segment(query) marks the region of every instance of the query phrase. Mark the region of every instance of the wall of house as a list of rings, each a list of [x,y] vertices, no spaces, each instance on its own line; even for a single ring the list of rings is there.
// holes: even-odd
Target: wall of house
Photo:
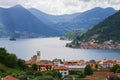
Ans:
[[[68,75],[69,75],[69,71],[67,70],[62,70],[58,71],[62,74],[62,77],[64,77]]]

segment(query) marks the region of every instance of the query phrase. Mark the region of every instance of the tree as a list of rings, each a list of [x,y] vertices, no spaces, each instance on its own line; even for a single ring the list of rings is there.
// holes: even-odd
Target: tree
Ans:
[[[7,52],[5,48],[0,48],[0,54],[3,53],[4,54],[5,53],[6,55]]]
[[[0,62],[4,64],[5,64],[5,63],[6,59],[5,61],[7,54],[8,56],[7,52],[5,48],[0,48]]]
[[[92,75],[93,73],[93,71],[90,65],[87,65],[84,70],[84,74],[87,75]]]
[[[17,58],[15,54],[8,54],[10,55],[6,56],[6,65],[9,67],[14,68],[17,64]]]
[[[85,78],[85,74],[82,72],[80,73],[79,73],[78,77],[81,78]]]
[[[61,79],[62,76],[60,72],[58,71],[53,70],[51,71],[45,71],[44,75],[46,76],[50,76],[55,77]]]
[[[42,76],[42,72],[38,71],[37,70],[34,74],[35,77],[40,76]]]
[[[117,64],[113,66],[110,70],[112,72],[116,73],[117,69],[120,68],[120,66]]]
[[[116,73],[120,73],[120,69],[119,67],[116,71]]]
[[[31,70],[37,71],[38,69],[38,68],[37,64],[33,64],[31,68],[33,69]]]
[[[28,67],[25,65],[25,61],[21,59],[18,59],[17,62],[18,67],[22,70],[24,70]]]
[[[18,79],[23,80],[28,80],[26,75],[23,75],[18,77],[20,78]]]
[[[95,68],[98,69],[98,64],[95,64]]]

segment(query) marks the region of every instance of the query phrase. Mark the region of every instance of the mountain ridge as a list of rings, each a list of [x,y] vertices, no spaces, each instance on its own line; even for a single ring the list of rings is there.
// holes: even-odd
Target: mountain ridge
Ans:
[[[24,7],[20,6],[15,6],[11,7],[3,10],[6,12],[0,12],[5,14],[1,14],[3,15],[0,17],[2,21],[1,22],[5,25],[8,30],[12,32],[12,34],[8,36],[19,37],[33,37],[37,36],[35,37],[43,36],[41,37],[46,36],[56,36],[60,34],[56,31],[57,30],[52,29],[46,25],[33,15],[26,9]]]
[[[109,16],[115,13],[117,11],[115,10],[114,9],[110,7],[108,8],[103,8],[97,7],[92,9],[91,9],[87,11],[81,13],[77,13],[65,15],[61,15],[57,16],[49,15],[47,13],[46,17],[47,15],[47,20],[45,17],[45,24],[48,24],[50,27],[55,29],[61,32],[63,33],[61,34],[63,34],[71,30],[75,30],[78,29],[76,30],[83,29],[88,29],[100,22]],[[41,11],[36,14],[34,11],[29,11],[32,13],[37,17],[37,15],[39,19],[43,19],[38,16],[39,15],[41,14]],[[94,14],[95,13],[97,14]]]
[[[120,34],[120,11],[119,11],[114,14],[110,16],[98,24],[96,25],[91,29],[90,29],[84,34],[82,36],[75,39],[74,40],[72,43],[65,45],[67,46],[83,48],[100,48],[104,49],[102,48],[112,49],[110,48],[115,49],[120,49],[120,35],[117,34]]]
[[[37,11],[38,10],[37,9],[33,12],[28,9],[25,8],[20,5],[18,5],[8,8],[0,8],[0,28],[1,28],[0,32],[1,36],[0,37],[32,37],[43,37],[56,36],[60,36],[67,32],[71,30],[76,30],[87,29],[91,28],[91,27],[110,15],[111,15],[116,12],[114,9],[111,9],[111,11],[108,11],[108,13],[105,11],[108,15],[104,17],[103,13],[101,14],[103,17],[103,18],[96,21],[98,15],[96,16],[92,14],[90,15],[86,12],[90,12],[94,13],[93,9],[92,9],[88,11],[86,11],[82,13],[77,13],[65,15],[61,15],[57,16],[50,15],[40,11]],[[83,18],[79,17],[79,16],[84,14],[87,13],[87,15],[84,15]],[[100,11],[98,10],[97,12],[103,11],[102,7],[101,9]],[[90,16],[92,15],[93,16],[89,18],[85,16]],[[35,11],[36,11],[38,12],[36,14]],[[94,9],[95,11],[97,8]],[[37,18],[39,17],[40,15],[40,18]],[[37,16],[38,14],[38,17]]]

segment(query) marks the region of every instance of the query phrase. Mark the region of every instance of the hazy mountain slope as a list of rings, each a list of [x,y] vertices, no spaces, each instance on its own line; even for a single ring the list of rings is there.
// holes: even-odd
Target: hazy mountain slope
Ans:
[[[41,36],[39,37],[44,36],[55,36],[59,35],[58,31],[55,30],[50,28],[50,27],[46,25],[32,14],[26,9],[19,5],[6,9],[1,10],[0,15],[1,13],[1,15],[0,19],[2,24],[10,31],[12,32],[12,34],[8,36],[24,37],[37,37]]]
[[[53,15],[47,14],[41,11],[34,8],[31,8],[27,10],[31,11],[30,12],[42,21],[47,24],[50,23],[50,24],[54,24],[58,23],[71,21],[73,18],[82,13],[69,14],[61,15]]]
[[[66,15],[58,15],[60,16],[53,15],[49,15],[42,12],[38,10],[33,8],[28,10],[23,7],[19,5],[16,5],[16,6],[9,8],[0,8],[0,33],[1,33],[0,37],[12,37],[10,36],[15,37],[39,37],[58,36],[63,34],[67,32],[67,31],[79,29],[86,29],[90,28],[94,25],[103,20],[107,17],[115,13],[116,11],[112,8],[105,8],[107,9],[99,8],[99,7],[86,11],[82,13],[78,13]]]
[[[95,39],[103,42],[109,40],[120,41],[120,34],[119,36],[120,32],[120,11],[118,11],[118,12],[111,16],[106,19],[92,28],[93,29],[87,30],[89,31],[80,38],[82,40],[86,40],[87,41],[92,39],[94,35],[97,35]]]
[[[77,16],[70,22],[66,25],[66,27],[70,27],[69,26],[75,29],[87,29],[92,27],[100,22],[109,16],[115,13],[117,11],[112,8],[106,8],[104,9],[99,7],[95,7],[97,8],[94,8],[90,10],[84,12]]]
[[[112,8],[106,8],[104,9],[99,7],[95,7],[97,8],[94,8],[90,10],[86,11],[82,13],[78,13],[66,15],[58,15],[60,16],[49,15],[38,10],[33,8],[31,9],[29,9],[29,11],[42,21],[44,21],[42,22],[48,25],[52,28],[57,30],[64,34],[65,33],[68,31],[75,29],[86,29],[90,28],[103,20],[109,16],[115,13],[117,11]]]
[[[89,30],[80,37],[78,37],[75,39],[74,39],[72,43],[69,43],[65,45],[67,46],[77,48],[88,48],[86,49],[91,48],[89,49],[94,48],[95,48],[99,49],[97,48],[106,49],[120,49],[120,34],[119,36],[120,32],[120,11],[118,11],[118,12],[114,14],[111,16],[110,16],[103,21],[96,25],[91,29]]]

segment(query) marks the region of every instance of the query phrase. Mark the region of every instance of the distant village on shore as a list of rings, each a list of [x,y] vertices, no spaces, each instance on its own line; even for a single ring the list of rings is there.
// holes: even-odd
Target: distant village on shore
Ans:
[[[16,67],[10,69],[14,70],[13,69],[17,71],[17,73],[15,72],[11,72],[11,74],[4,71],[4,68],[2,71],[2,66],[0,63],[0,80],[120,80],[120,60],[109,60],[105,59],[101,60],[91,60],[87,61],[83,60],[67,60],[63,59],[63,60],[55,58],[56,59],[50,60],[41,60],[41,52],[39,51],[37,51],[36,55],[34,55],[28,60],[19,60],[18,62],[21,67],[15,66]],[[8,69],[8,71],[11,70],[6,67],[5,69]],[[18,68],[22,68],[20,69],[18,71]]]
[[[49,60],[41,60],[41,55],[40,51],[37,51],[37,55],[34,55],[33,58],[32,56],[30,60],[25,61],[25,64],[29,67],[30,67],[34,64],[37,64],[38,68],[38,71],[44,71],[55,70],[59,71],[62,75],[63,78],[69,75],[69,71],[84,71],[85,67],[88,65],[90,65],[91,68],[95,70],[97,70],[92,73],[94,74],[85,77],[84,80],[92,80],[90,79],[96,80],[98,80],[94,78],[101,77],[104,79],[102,80],[111,80],[109,79],[108,78],[116,76],[120,78],[120,73],[118,73],[110,72],[110,69],[116,65],[120,65],[120,60],[105,60],[107,59],[101,60],[91,60],[87,61],[83,60],[67,60],[63,59],[65,60],[57,59],[57,58],[51,61]],[[73,76],[72,76],[73,78],[75,77]],[[100,71],[103,70],[105,71]]]
[[[105,41],[104,43],[100,44],[96,43],[99,42],[93,39],[90,41],[86,42],[80,41],[76,41],[73,45],[72,43],[68,43],[67,42],[66,47],[78,48],[85,49],[120,49],[120,45],[119,42],[116,42],[112,40]]]

